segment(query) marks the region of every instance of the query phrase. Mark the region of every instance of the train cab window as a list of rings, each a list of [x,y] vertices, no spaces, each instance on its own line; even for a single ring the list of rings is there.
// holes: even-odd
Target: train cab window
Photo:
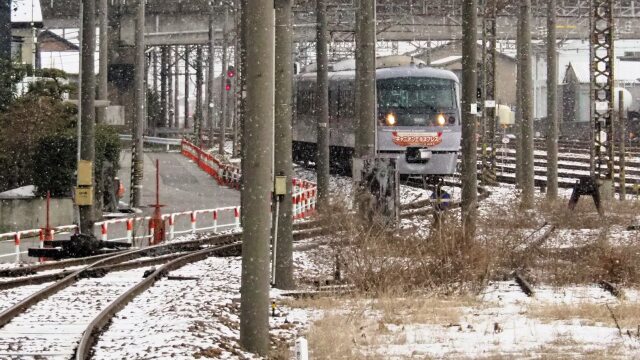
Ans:
[[[456,94],[455,84],[452,80],[433,78],[399,78],[397,79],[387,79],[378,81],[378,103],[381,108],[388,109],[396,109],[403,112],[410,113],[437,112],[457,109]]]

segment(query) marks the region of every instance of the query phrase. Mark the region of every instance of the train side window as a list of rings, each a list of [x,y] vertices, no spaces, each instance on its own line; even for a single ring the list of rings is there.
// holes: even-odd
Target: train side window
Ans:
[[[345,118],[350,118],[355,116],[355,100],[353,91],[349,89],[341,89],[340,94],[340,117]]]
[[[304,89],[298,90],[297,107],[297,113],[300,115],[311,115],[315,114],[315,91]]]
[[[332,119],[333,118],[339,117],[339,107],[340,103],[339,96],[339,92],[334,88],[335,89],[330,89],[329,94],[329,115]]]

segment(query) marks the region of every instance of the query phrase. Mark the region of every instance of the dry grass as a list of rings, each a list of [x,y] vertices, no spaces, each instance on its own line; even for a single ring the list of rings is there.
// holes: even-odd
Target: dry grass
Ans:
[[[594,204],[590,197],[582,196],[573,212],[568,209],[568,200],[560,200],[553,202],[541,201],[536,204],[536,211],[551,221],[559,227],[570,229],[596,229],[616,225],[627,226],[631,224],[636,216],[640,213],[640,201],[626,201],[622,202],[617,200],[605,201],[602,203],[604,214],[603,218],[598,214]]]
[[[381,321],[386,324],[404,325],[409,324],[424,324],[447,325],[458,324],[463,314],[463,307],[480,306],[476,300],[470,297],[438,298],[411,297],[413,298],[381,298],[372,303],[372,309],[382,312]]]
[[[373,300],[359,294],[354,297],[335,299],[320,298],[312,299],[288,300],[287,306],[320,309],[324,310],[322,318],[314,322],[310,328],[308,338],[312,357],[319,359],[383,359],[384,357],[373,354],[376,348],[383,348],[388,344],[406,344],[407,340],[406,335],[403,331],[393,332],[389,330],[388,325],[399,325],[424,324],[446,326],[459,323],[464,307],[481,305],[474,299],[469,297],[437,298],[419,296],[402,298],[384,296]]]
[[[584,303],[578,304],[557,304],[539,305],[531,306],[526,315],[540,319],[545,322],[578,320],[582,325],[593,326],[602,325],[610,327],[615,327],[616,325],[611,313],[604,304]],[[635,332],[640,324],[640,303],[632,303],[624,302],[617,305],[609,305],[619,324],[623,331],[628,330]]]

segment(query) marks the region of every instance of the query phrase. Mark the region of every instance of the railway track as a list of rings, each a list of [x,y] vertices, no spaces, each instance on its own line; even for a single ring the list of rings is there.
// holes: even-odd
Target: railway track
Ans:
[[[16,287],[0,292],[0,299],[7,300],[0,309],[0,359],[25,358],[57,358],[68,359],[74,357],[82,359],[88,355],[98,329],[105,325],[115,312],[167,273],[184,265],[216,255],[238,254],[241,250],[241,235],[237,233],[179,243],[174,243],[125,252],[98,260],[77,270],[64,270],[58,273],[36,276],[38,284],[33,284],[33,277],[15,279]],[[294,234],[295,241],[321,234],[321,229],[315,227],[313,222],[303,223]],[[156,264],[163,264],[143,280],[145,269]],[[158,255],[140,259],[141,256],[156,254],[172,250],[183,252]],[[44,281],[48,275],[55,280],[48,282]]]

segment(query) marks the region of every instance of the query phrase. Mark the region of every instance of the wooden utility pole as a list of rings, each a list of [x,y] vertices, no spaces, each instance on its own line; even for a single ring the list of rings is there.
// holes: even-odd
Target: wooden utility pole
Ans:
[[[472,241],[475,236],[477,217],[477,142],[476,137],[477,131],[476,127],[477,117],[477,98],[476,94],[477,84],[477,0],[464,0],[462,16],[463,16],[462,81],[462,195],[461,203],[463,234],[466,242]]]
[[[532,75],[531,48],[531,35],[530,30],[531,8],[531,0],[522,0],[520,7],[520,17],[522,25],[522,54],[520,66],[522,67],[522,85],[521,89],[522,105],[522,132],[522,173],[522,187],[521,206],[526,209],[534,207],[534,182],[533,121],[533,106],[532,102],[533,98]]]
[[[131,196],[130,206],[134,207],[140,207],[142,198],[143,166],[143,135],[145,116],[145,51],[144,33],[145,19],[145,0],[138,0],[137,9],[135,40],[135,67],[134,71],[135,95],[135,117],[133,127],[133,143],[132,159]]]
[[[202,148],[202,139],[203,111],[202,107],[203,99],[203,65],[204,57],[202,45],[198,45],[196,49],[196,97],[195,110],[194,129],[196,137],[196,144]]]
[[[547,5],[547,119],[548,123],[547,142],[547,199],[551,201],[556,200],[558,195],[558,123],[557,100],[558,68],[556,42],[556,12],[557,0],[548,0]]]
[[[190,84],[190,75],[191,67],[189,62],[190,46],[185,46],[185,52],[184,57],[185,61],[184,88],[184,128],[187,129],[190,127],[189,120],[189,112],[190,108],[189,104]]]
[[[271,200],[269,195],[272,190],[272,149],[274,118],[274,0],[263,0],[259,1],[247,1],[245,9],[247,18],[246,35],[247,114],[244,134],[246,143],[251,144],[252,151],[242,151],[244,187],[242,253],[241,305],[240,324],[240,344],[249,351],[264,356],[268,354],[270,341],[268,317],[269,301],[269,247],[271,216]]]
[[[94,59],[96,35],[95,26],[95,0],[83,0],[82,39],[81,47],[82,67],[81,84],[82,82],[81,103],[82,110],[81,117],[81,140],[80,159],[86,161],[90,162],[92,170],[91,173],[91,180],[90,205],[83,205],[79,206],[80,219],[80,229],[81,233],[89,234],[92,233],[95,214],[94,209],[93,189],[95,189],[95,179],[93,179],[95,160],[95,88]]]
[[[316,41],[317,67],[316,98],[317,135],[316,172],[317,176],[318,196],[317,208],[321,211],[325,211],[328,207],[329,203],[330,155],[329,132],[329,110],[328,77],[328,60],[327,45],[328,41],[327,20],[327,11],[326,0],[316,0],[317,6],[317,34]]]
[[[99,100],[108,100],[108,65],[109,53],[108,49],[109,39],[108,0],[99,0],[99,6],[98,10],[99,20],[99,64],[98,85],[97,94]],[[107,108],[105,107],[98,107],[96,110],[96,123],[105,123]]]
[[[285,176],[287,185],[286,195],[281,198],[278,221],[275,286],[280,289],[291,289],[295,287],[293,275],[292,196],[292,97],[293,93],[292,86],[293,68],[292,51],[293,37],[292,14],[292,0],[275,0],[275,7],[276,20],[275,37],[276,41],[275,46],[276,57],[275,68],[275,86],[278,90],[275,95],[275,145],[275,167],[274,172],[276,176]]]
[[[227,58],[228,54],[227,48],[228,46],[228,28],[227,24],[228,18],[228,9],[226,5],[224,5],[224,11],[222,49],[222,67],[220,81],[220,96],[219,119],[219,128],[218,151],[219,154],[225,154],[225,149],[224,149],[226,137],[226,110],[227,104],[226,75],[228,64]]]
[[[209,44],[208,48],[209,54],[208,79],[207,91],[208,93],[208,101],[207,108],[209,132],[209,144],[210,148],[213,148],[215,141],[215,109],[214,104],[215,82],[215,29],[213,5],[211,5],[209,16],[209,30],[208,28]]]

